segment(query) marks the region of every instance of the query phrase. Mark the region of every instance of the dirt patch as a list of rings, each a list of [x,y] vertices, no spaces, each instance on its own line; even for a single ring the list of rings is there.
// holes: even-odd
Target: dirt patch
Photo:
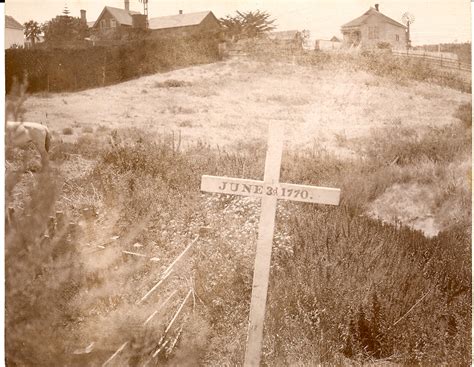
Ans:
[[[433,192],[429,188],[416,184],[396,184],[385,191],[385,193],[375,200],[369,207],[368,214],[371,216],[392,224],[401,223],[408,225],[414,229],[422,231],[426,236],[431,237],[436,236],[441,229],[435,218],[435,214],[432,209],[435,199]]]

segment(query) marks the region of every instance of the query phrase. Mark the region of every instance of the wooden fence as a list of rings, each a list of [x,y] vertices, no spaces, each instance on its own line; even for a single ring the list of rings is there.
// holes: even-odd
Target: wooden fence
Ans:
[[[439,53],[439,55],[435,55],[432,53],[421,52],[405,51],[401,51],[393,50],[392,53],[393,55],[402,57],[419,58],[436,65],[447,68],[452,69],[456,69],[471,72],[472,69],[471,64],[459,61],[455,58],[449,56],[451,55],[443,55],[443,53]]]

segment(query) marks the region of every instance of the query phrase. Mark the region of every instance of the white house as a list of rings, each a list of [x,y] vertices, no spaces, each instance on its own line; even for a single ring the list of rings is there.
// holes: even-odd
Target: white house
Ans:
[[[19,46],[23,47],[25,42],[24,33],[24,27],[17,21],[13,17],[6,15],[5,18],[5,49],[15,47],[19,47]]]

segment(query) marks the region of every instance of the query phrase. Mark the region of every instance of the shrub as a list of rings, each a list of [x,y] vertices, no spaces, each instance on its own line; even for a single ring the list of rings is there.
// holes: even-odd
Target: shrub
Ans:
[[[89,126],[85,126],[82,128],[82,132],[85,133],[89,133],[89,134],[94,132],[94,131],[93,127]]]
[[[189,37],[178,39],[158,39],[136,40],[116,45],[100,46],[81,48],[72,48],[6,50],[6,92],[11,90],[13,77],[21,78],[24,74],[28,74],[28,92],[48,91],[46,92],[70,91],[114,84],[144,75],[174,68],[203,63],[213,62],[219,60],[218,47],[218,40],[211,38]]]
[[[377,48],[380,49],[384,49],[391,50],[391,48],[392,48],[390,43],[388,42],[381,42],[377,43]]]
[[[73,133],[73,129],[69,127],[65,128],[64,127],[62,131],[63,135],[72,135]]]
[[[172,79],[168,79],[163,82],[157,82],[153,85],[157,88],[174,88],[183,87],[191,85],[191,83],[185,81]]]
[[[64,326],[65,324],[77,322],[78,312],[70,304],[83,284],[84,276],[81,266],[77,259],[76,247],[71,245],[74,235],[65,227],[60,227],[54,237],[48,229],[50,224],[49,217],[53,212],[57,193],[56,178],[50,170],[36,176],[36,183],[29,186],[23,197],[25,201],[23,210],[17,210],[13,219],[6,224],[5,237],[5,300],[6,304],[5,323],[5,346],[6,364],[11,365],[67,365],[71,363],[71,355],[63,352],[65,348],[71,348],[75,340]],[[21,177],[9,172],[6,179],[13,186],[20,184]],[[12,205],[12,197],[7,196],[6,201],[7,205]]]
[[[202,174],[261,179],[265,154],[265,143],[244,141],[232,151],[214,151],[201,142],[183,151],[174,134],[159,136],[155,139],[137,130],[130,129],[113,133],[111,143],[103,149],[88,136],[78,144],[64,143],[58,150],[99,158],[94,169],[84,177],[68,181],[61,194],[70,200],[78,194],[73,185],[80,187],[79,194],[103,201],[109,211],[99,221],[109,223],[121,240],[94,257],[89,266],[106,263],[102,272],[77,274],[77,257],[67,258],[76,251],[66,246],[65,262],[46,261],[48,272],[36,279],[29,262],[37,256],[16,256],[19,246],[7,255],[7,356],[21,366],[43,360],[48,365],[100,365],[125,342],[129,343],[112,365],[142,365],[156,348],[176,303],[167,309],[155,324],[144,330],[141,325],[158,307],[154,301],[136,308],[136,302],[157,280],[157,272],[173,261],[204,225],[209,228],[178,273],[157,298],[172,290],[192,286],[196,292],[193,316],[189,304],[167,337],[173,347],[165,348],[157,363],[164,365],[238,365],[242,359],[247,327],[259,203],[252,199],[199,193],[199,181]],[[453,227],[432,239],[401,225],[389,225],[366,217],[354,203],[367,198],[346,199],[358,195],[358,186],[375,191],[371,174],[385,175],[385,163],[369,161],[345,162],[330,155],[314,151],[306,154],[286,152],[282,160],[282,181],[328,186],[341,184],[341,172],[351,178],[343,191],[345,197],[339,207],[316,206],[311,204],[282,202],[278,207],[265,329],[263,362],[268,365],[341,365],[342,354],[346,363],[363,364],[379,358],[403,365],[468,365],[470,356],[471,288],[470,234],[463,227]],[[464,140],[456,143],[445,138],[456,131],[448,129],[432,133],[426,143],[422,140],[410,140],[400,148],[409,150],[401,163],[416,161],[415,157],[431,151],[432,141],[446,140],[445,145],[463,145]],[[64,352],[78,338],[84,346],[84,334],[106,352],[83,356],[74,364]],[[124,260],[120,250],[138,241],[143,245],[138,249],[162,261],[156,265],[142,259]],[[366,156],[385,154],[383,159],[401,153],[394,140],[392,146],[376,146]],[[26,296],[17,298],[13,292],[22,292],[23,270],[27,281],[34,284],[34,303]],[[46,343],[35,349],[28,336],[38,337],[43,321],[54,326],[41,336]],[[438,153],[438,163],[458,156],[466,147],[453,147],[451,152]],[[47,216],[52,207],[52,199],[42,206],[36,201],[31,207]],[[29,311],[18,315],[25,320],[13,319],[10,308]],[[394,137],[403,141],[413,131],[407,130]],[[84,312],[85,322],[79,327],[78,309]],[[82,283],[84,274],[96,280]],[[27,227],[40,232],[45,225]],[[111,234],[99,227],[106,240]],[[49,246],[38,258],[49,255]],[[83,290],[80,298],[74,285]],[[67,298],[58,294],[64,287]],[[27,349],[19,348],[26,338]],[[61,305],[62,313],[55,309],[56,304]]]
[[[455,117],[459,119],[467,129],[472,127],[472,105],[469,101],[469,103],[466,103],[459,106],[455,114]]]

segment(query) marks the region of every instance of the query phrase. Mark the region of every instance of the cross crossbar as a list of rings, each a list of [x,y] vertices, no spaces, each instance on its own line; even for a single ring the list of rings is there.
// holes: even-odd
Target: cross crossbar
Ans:
[[[273,196],[279,199],[303,202],[325,204],[334,205],[338,205],[340,200],[340,189],[331,188],[287,183],[266,184],[264,181],[223,177],[202,175],[201,191],[225,194],[229,194],[253,197]]]

